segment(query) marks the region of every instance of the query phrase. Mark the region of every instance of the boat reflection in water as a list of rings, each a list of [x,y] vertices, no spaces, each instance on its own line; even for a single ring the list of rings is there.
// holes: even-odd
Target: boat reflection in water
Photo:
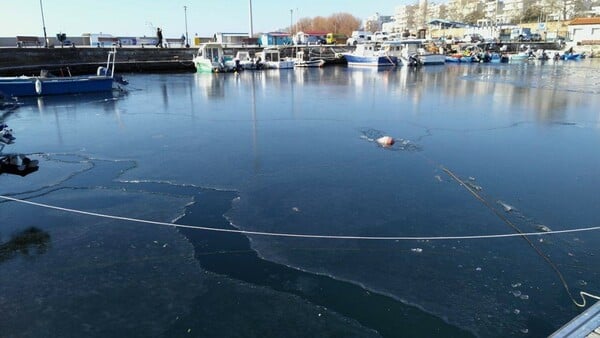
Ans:
[[[23,177],[35,172],[39,169],[38,162],[37,160],[33,160],[23,154],[0,154],[0,174],[4,173],[18,175]]]
[[[22,154],[3,154],[2,151],[7,145],[12,145],[16,139],[13,134],[13,130],[5,123],[0,123],[0,174],[5,173],[25,176],[33,172],[38,170],[38,160],[33,160]]]
[[[0,244],[0,263],[1,263],[15,257],[19,253],[26,256],[40,255],[46,252],[49,246],[50,238],[50,234],[35,227],[30,227],[12,236],[10,240],[4,243]]]

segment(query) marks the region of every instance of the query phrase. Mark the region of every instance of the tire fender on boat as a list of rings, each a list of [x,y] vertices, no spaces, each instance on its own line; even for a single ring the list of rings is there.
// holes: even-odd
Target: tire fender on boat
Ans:
[[[35,90],[38,95],[41,95],[42,93],[42,83],[40,79],[38,77],[35,82]]]

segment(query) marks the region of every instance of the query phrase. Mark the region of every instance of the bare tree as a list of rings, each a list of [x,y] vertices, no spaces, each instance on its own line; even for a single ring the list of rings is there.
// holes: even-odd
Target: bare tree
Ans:
[[[317,31],[337,33],[344,34],[349,36],[353,30],[357,30],[360,26],[361,20],[347,13],[336,13],[328,17],[319,16],[312,18],[302,18],[297,21],[295,25],[298,31]]]

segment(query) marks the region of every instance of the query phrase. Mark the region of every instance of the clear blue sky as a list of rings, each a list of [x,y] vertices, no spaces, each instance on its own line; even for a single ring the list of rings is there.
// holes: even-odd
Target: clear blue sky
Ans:
[[[161,1],[153,0],[42,0],[48,37],[61,31],[71,36],[79,36],[83,33],[105,33],[117,36],[154,36],[155,27],[162,27],[166,37],[179,37],[185,30],[183,5],[187,5],[188,29],[190,35],[211,36],[216,32],[249,32],[248,0],[165,0]],[[326,16],[340,12],[346,12],[363,19],[377,12],[383,15],[392,15],[396,6],[407,3],[416,3],[416,0],[387,0],[371,1],[345,0],[253,0],[254,32],[266,32],[290,26],[290,9],[294,9],[293,20],[303,17]],[[0,36],[7,37],[19,35],[30,35],[43,36],[42,25],[39,0],[0,0],[2,7],[0,11]]]

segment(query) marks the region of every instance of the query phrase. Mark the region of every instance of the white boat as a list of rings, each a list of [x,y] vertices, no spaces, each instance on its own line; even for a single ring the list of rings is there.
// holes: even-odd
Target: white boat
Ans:
[[[358,44],[353,52],[341,54],[346,60],[349,67],[390,67],[397,66],[399,63],[397,55],[393,55],[398,51],[395,51],[396,47],[391,47],[387,41],[387,49],[383,43],[380,48],[377,44],[373,43]]]
[[[294,60],[294,66],[297,67],[322,67],[325,63],[326,62],[322,59],[310,59],[308,55],[303,52],[305,51],[298,51]]]
[[[426,51],[423,45],[423,41],[418,39],[412,39],[408,40],[402,40],[396,41],[402,45],[402,49],[401,58],[403,62],[407,65],[413,65],[416,63],[423,65],[438,65],[445,64],[446,60],[446,55],[433,53]]]
[[[210,42],[201,44],[198,50],[198,52],[192,60],[198,73],[233,71],[235,66],[228,62],[234,59],[224,54],[222,45],[219,43]]]
[[[509,63],[521,63],[529,60],[530,56],[531,55],[527,52],[521,52],[521,53],[509,55]]]
[[[262,61],[255,57],[255,58],[251,57],[249,51],[238,51],[235,57],[230,61],[226,61],[225,64],[228,68],[234,68],[238,70],[252,70],[263,69],[264,65],[263,61]]]
[[[275,48],[266,48],[261,52],[259,53],[261,60],[264,64],[265,68],[270,69],[289,69],[294,68],[294,60],[286,58],[281,58],[279,49]]]

